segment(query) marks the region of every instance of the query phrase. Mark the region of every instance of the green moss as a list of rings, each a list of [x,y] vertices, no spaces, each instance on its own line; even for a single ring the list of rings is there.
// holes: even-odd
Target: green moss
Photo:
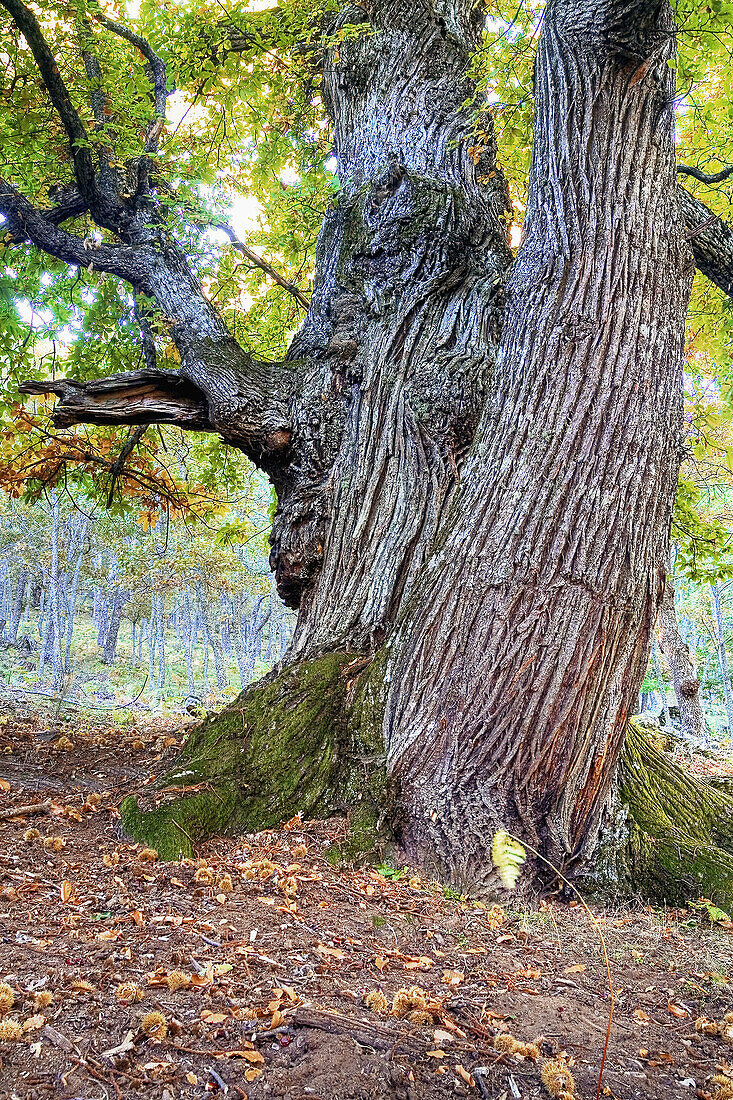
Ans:
[[[631,721],[619,769],[619,794],[628,811],[628,840],[615,855],[621,881],[648,897],[681,905],[702,895],[725,908],[733,904],[733,797],[712,783],[685,773],[654,742],[653,736],[636,722]]]
[[[368,660],[339,652],[301,663],[248,689],[229,707],[190,736],[176,767],[137,799],[126,798],[120,809],[123,827],[135,839],[154,846],[162,859],[191,854],[196,843],[214,834],[253,832],[277,826],[297,813],[314,818],[347,811],[354,835],[348,845],[354,856],[376,846],[385,818],[387,786],[381,732],[379,673]]]

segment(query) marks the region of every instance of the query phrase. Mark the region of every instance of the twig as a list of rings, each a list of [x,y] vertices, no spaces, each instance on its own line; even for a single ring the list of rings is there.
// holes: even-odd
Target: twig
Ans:
[[[30,804],[0,811],[0,821],[23,815],[44,814],[49,811],[51,804],[51,799],[48,799],[43,802]]]

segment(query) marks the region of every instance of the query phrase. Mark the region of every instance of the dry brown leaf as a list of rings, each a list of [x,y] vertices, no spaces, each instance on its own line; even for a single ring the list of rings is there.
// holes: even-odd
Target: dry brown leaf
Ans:
[[[427,956],[414,957],[408,956],[401,956],[404,969],[409,970],[413,969],[428,970],[434,965],[434,959]]]
[[[346,953],[339,949],[335,948],[330,948],[320,942],[314,949],[314,953],[323,959],[333,958],[339,960],[345,960],[347,957]]]
[[[60,887],[60,891],[61,901],[64,903],[68,903],[72,898],[74,891],[71,883],[67,880],[62,880]]]
[[[565,975],[584,972],[587,968],[585,964],[576,964],[566,968],[561,972]]]
[[[253,1050],[242,1050],[238,1052],[240,1056],[247,1060],[248,1062],[256,1064],[264,1063],[264,1057],[259,1051]]]
[[[683,1007],[672,1002],[668,1002],[668,1012],[677,1018],[686,1018],[690,1016],[690,1013]]]
[[[451,986],[459,986],[465,978],[465,973],[460,971],[447,969],[443,971],[442,982]]]
[[[383,971],[388,964],[389,959],[383,956],[377,955],[375,958],[375,965],[379,971]]]
[[[257,1079],[261,1075],[262,1069],[250,1068],[245,1071],[244,1075],[246,1080],[250,1083]]]
[[[426,1056],[438,1059],[442,1059],[447,1057],[446,1053],[443,1049],[427,1050],[426,1052]]]
[[[638,1020],[644,1022],[649,1022],[651,1018],[644,1010],[638,1009],[634,1009],[632,1015]]]
[[[11,788],[11,784],[4,778],[0,778],[0,791],[6,793],[10,792]]]
[[[41,1014],[37,1014],[28,1018],[22,1025],[23,1032],[27,1032],[33,1030],[37,1030],[41,1028],[46,1024],[46,1020],[45,1016]]]
[[[464,1080],[470,1087],[475,1087],[475,1081],[472,1075],[460,1065],[456,1064],[454,1067],[456,1074]]]
[[[228,1019],[228,1015],[225,1013],[217,1012],[207,1009],[203,1009],[201,1012],[201,1017],[205,1022],[213,1024],[221,1023]]]

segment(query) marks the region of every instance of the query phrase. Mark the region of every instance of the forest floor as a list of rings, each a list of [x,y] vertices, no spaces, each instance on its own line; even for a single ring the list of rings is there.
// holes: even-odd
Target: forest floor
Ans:
[[[543,1096],[541,1065],[559,1055],[573,1071],[578,1099],[595,1097],[609,1014],[609,988],[597,930],[582,907],[556,898],[527,910],[488,908],[402,870],[333,868],[326,849],[344,831],[344,821],[289,821],[280,830],[211,842],[200,849],[197,860],[163,864],[121,835],[117,809],[122,796],[162,771],[181,740],[172,717],[124,727],[85,718],[55,724],[47,710],[0,703],[0,978],[12,988],[14,1001],[0,1025],[0,1097],[4,1100],[153,1098],[163,1100],[219,1095],[254,1100],[479,1097],[509,1100]],[[641,905],[592,909],[608,946],[616,1002],[601,1095],[619,1098],[704,1097],[715,1091],[712,1074],[733,1074],[733,1045],[694,1029],[700,1015],[718,1022],[733,1006],[733,935],[723,926],[705,925],[697,909],[660,910]],[[522,1054],[496,1049],[497,1034],[538,1045]],[[43,804],[43,813],[1,814],[31,804]]]

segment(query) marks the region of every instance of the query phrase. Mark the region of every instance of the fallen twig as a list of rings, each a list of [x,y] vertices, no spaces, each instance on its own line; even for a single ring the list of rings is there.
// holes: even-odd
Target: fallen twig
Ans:
[[[44,814],[49,811],[52,799],[48,799],[43,802],[30,804],[18,807],[12,807],[8,809],[0,811],[0,821],[16,817],[16,816]]]

